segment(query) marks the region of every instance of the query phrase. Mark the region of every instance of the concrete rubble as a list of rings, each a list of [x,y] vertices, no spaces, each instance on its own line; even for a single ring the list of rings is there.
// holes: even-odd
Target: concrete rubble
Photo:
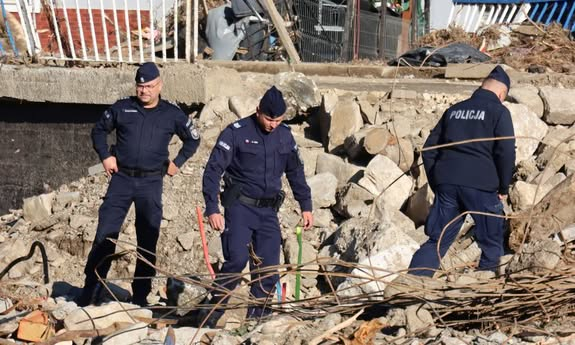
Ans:
[[[331,88],[324,89],[302,73],[283,73],[272,78],[286,93],[290,106],[290,126],[295,136],[313,195],[315,228],[303,234],[302,300],[333,294],[343,299],[366,295],[371,302],[412,294],[432,302],[436,297],[416,289],[440,289],[450,282],[460,288],[485,278],[463,274],[463,268],[473,267],[481,254],[471,234],[465,230],[444,259],[444,267],[462,274],[451,281],[408,277],[404,274],[413,254],[426,239],[422,228],[434,197],[421,168],[420,147],[446,107],[466,98],[468,94],[406,90],[350,91]],[[572,90],[524,83],[515,86],[506,103],[512,115],[517,136],[530,137],[517,139],[517,169],[505,208],[516,215],[524,215],[534,209],[536,215],[553,214],[553,223],[543,216],[530,219],[530,231],[525,233],[526,218],[511,220],[510,248],[516,250],[523,244],[521,253],[511,257],[505,272],[528,271],[538,275],[568,264],[562,253],[575,239],[573,206],[575,159],[575,141],[568,138],[575,132]],[[99,206],[106,190],[107,180],[104,174],[97,172],[50,192],[25,199],[23,208],[0,217],[0,269],[27,253],[33,240],[40,240],[47,249],[52,282],[48,288],[59,293],[46,298],[43,308],[64,331],[93,329],[89,316],[100,330],[122,322],[123,328],[104,336],[102,344],[162,344],[168,329],[153,327],[146,322],[158,315],[155,309],[136,309],[133,305],[111,301],[110,295],[102,305],[79,308],[72,301],[82,283],[84,264],[95,233]],[[258,101],[255,91],[251,96],[223,96],[205,97],[203,107],[195,116],[203,138],[199,151],[182,169],[182,174],[165,179],[164,216],[158,250],[158,267],[173,275],[198,275],[198,280],[189,280],[180,296],[166,296],[165,277],[154,280],[150,303],[166,307],[167,300],[181,318],[204,297],[210,280],[203,257],[195,206],[202,206],[201,173],[220,130],[230,123],[253,113]],[[250,343],[257,344],[305,344],[351,316],[338,313],[318,313],[317,317],[300,318],[290,314],[298,305],[275,306],[279,315],[257,323],[244,321],[245,308],[226,312],[226,329],[212,330],[175,326],[177,344],[205,341],[218,345]],[[378,319],[384,331],[373,333],[373,343],[391,342],[408,336],[421,343],[462,344],[467,343],[488,344],[500,341],[521,344],[537,343],[511,333],[462,332],[441,325],[429,305],[412,305],[405,308],[393,308]],[[289,191],[286,201],[279,212],[283,244],[280,264],[297,266],[299,246],[293,230],[300,220],[299,208]],[[133,274],[136,257],[132,252],[115,260],[109,274],[111,286],[127,301],[131,290],[129,278]],[[12,339],[24,314],[17,310],[9,310],[15,302],[4,293],[0,284],[0,337]],[[40,281],[42,274],[40,255],[36,253],[33,259],[16,264],[4,278],[14,281]],[[133,208],[128,214],[120,236],[117,252],[132,250],[136,242]],[[218,233],[208,231],[209,260],[216,269],[224,261]],[[286,283],[287,302],[294,301],[294,269],[284,268],[281,281]],[[365,320],[355,320],[340,335],[352,339],[352,331],[366,326]],[[27,295],[40,297],[44,290],[35,286],[28,287]],[[242,282],[236,299],[248,297],[246,282]],[[180,143],[175,139],[170,146],[171,155],[178,151]],[[346,268],[335,263],[338,259],[354,264]],[[552,153],[558,145],[561,153]]]

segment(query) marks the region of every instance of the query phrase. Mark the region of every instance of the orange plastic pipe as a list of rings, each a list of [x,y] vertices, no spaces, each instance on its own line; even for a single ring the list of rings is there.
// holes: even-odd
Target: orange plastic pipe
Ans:
[[[213,279],[215,279],[215,273],[213,269],[209,260],[209,256],[208,249],[205,232],[204,225],[201,208],[197,205],[196,209],[198,220],[199,227],[201,238],[204,257],[205,262],[212,278]]]

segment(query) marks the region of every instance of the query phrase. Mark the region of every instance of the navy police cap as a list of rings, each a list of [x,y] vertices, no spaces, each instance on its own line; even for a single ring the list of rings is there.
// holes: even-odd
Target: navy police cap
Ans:
[[[284,100],[281,92],[273,85],[264,95],[260,101],[259,106],[260,112],[272,118],[281,117],[286,111],[286,104]]]
[[[493,69],[487,77],[486,79],[492,79],[498,81],[502,83],[506,86],[509,91],[510,87],[510,79],[508,75],[501,66],[498,65]]]
[[[153,80],[159,77],[160,73],[158,68],[155,63],[151,62],[146,62],[138,68],[135,79],[136,83],[145,83]]]

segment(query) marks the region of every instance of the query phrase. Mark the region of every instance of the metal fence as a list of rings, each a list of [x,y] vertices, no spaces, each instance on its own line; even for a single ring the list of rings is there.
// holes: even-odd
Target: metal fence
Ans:
[[[298,19],[299,49],[302,60],[308,62],[337,61],[342,60],[342,52],[345,32],[346,8],[346,4],[339,4],[326,0],[294,0],[294,10]]]
[[[2,46],[0,54],[9,54],[17,56],[23,53],[18,50],[15,40],[25,41],[26,52],[31,56],[36,56],[40,59],[51,59],[69,61],[136,62],[178,60],[181,52],[178,38],[185,26],[181,21],[182,6],[189,13],[190,1],[180,0],[10,0],[0,0],[6,30],[11,42],[10,47]],[[191,33],[186,29],[186,47],[191,46]],[[193,56],[197,55],[197,30],[194,31],[195,52]],[[197,17],[197,1],[194,1],[194,17]]]
[[[178,61],[182,56],[187,60],[197,56],[198,46],[198,0],[0,0],[8,41],[0,40],[0,55],[21,55],[25,52],[29,55],[45,60],[100,62],[122,62],[137,63],[147,61]],[[359,0],[287,0],[279,4],[286,6],[291,2],[297,31],[296,44],[303,62],[348,61],[354,58],[369,58],[396,57],[399,48],[398,41],[405,22],[388,15],[381,35],[379,13],[359,9]],[[185,30],[186,39],[178,39]],[[186,17],[184,13],[193,13]]]
[[[380,32],[380,13],[359,9],[356,1],[341,1],[337,3],[325,0],[294,0],[294,10],[298,19],[298,40],[302,61],[311,62],[325,62],[350,61],[355,58],[364,59],[392,58],[397,56],[402,48],[400,44],[402,34],[405,26],[409,27],[411,22],[390,15],[386,16],[383,30]]]

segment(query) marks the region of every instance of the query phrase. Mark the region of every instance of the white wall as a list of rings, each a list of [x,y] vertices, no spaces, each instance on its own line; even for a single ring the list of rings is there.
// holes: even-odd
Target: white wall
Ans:
[[[451,11],[454,6],[452,0],[430,0],[430,30],[437,30],[447,28],[448,24],[449,15]]]

